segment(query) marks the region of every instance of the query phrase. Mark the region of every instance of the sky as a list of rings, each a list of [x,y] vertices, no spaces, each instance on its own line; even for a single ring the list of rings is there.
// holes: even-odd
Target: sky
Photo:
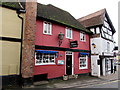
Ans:
[[[118,44],[118,4],[119,0],[37,0],[38,3],[45,4],[51,4],[57,7],[69,12],[71,15],[77,19],[87,15],[95,12],[102,9],[106,8],[107,11],[110,18],[112,22],[114,27],[115,27],[116,31],[116,33],[114,35],[114,39],[116,43],[117,46]]]

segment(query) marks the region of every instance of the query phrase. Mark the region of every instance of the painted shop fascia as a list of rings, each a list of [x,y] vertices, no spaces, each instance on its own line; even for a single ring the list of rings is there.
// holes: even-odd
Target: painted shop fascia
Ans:
[[[114,41],[113,36],[115,32],[114,26],[113,25],[106,10],[107,9],[103,9],[99,11],[98,11],[87,16],[83,17],[77,20],[83,24],[81,25],[83,25],[88,29],[92,31],[93,33],[93,35],[92,35],[90,40],[91,44],[91,70],[92,70],[91,72],[93,76],[98,76],[111,74],[115,72],[114,60],[115,56],[113,51],[115,46],[115,42]],[[89,18],[88,20],[85,18]]]
[[[38,7],[38,12],[36,33],[35,46],[36,49],[35,54],[35,62],[34,73],[35,77],[44,77],[44,79],[50,79],[64,76],[69,75],[81,74],[86,73],[90,73],[90,36],[91,32],[87,31],[82,25],[67,12],[56,7],[52,5],[45,5],[39,4]],[[61,34],[63,35],[63,39],[61,40],[59,37],[60,33]],[[65,18],[69,19],[65,21],[64,20]],[[76,25],[72,23],[71,22],[77,23],[76,24]],[[59,17],[61,18],[56,18]],[[69,45],[71,44],[72,46]],[[69,48],[72,47],[74,48]],[[52,20],[51,18],[52,16]],[[82,61],[83,59],[83,63]],[[81,66],[80,65],[81,62]]]

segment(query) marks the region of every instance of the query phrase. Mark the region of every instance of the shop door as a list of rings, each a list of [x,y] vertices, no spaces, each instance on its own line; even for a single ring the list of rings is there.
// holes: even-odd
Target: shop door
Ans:
[[[67,55],[66,53],[66,74],[68,75],[72,75],[72,55]]]
[[[106,68],[105,66],[106,70],[106,74],[111,74],[111,60],[109,58],[105,58],[105,64]]]
[[[115,72],[114,71],[114,66],[113,59],[109,59],[111,60],[111,73]]]
[[[103,64],[102,60],[104,59],[100,58],[100,75],[103,75]]]

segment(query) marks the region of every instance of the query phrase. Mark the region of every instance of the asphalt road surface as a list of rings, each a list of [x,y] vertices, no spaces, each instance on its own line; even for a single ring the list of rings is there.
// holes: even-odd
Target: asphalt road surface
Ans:
[[[92,85],[83,87],[76,87],[79,88],[119,88],[120,90],[120,86],[119,83],[120,85],[120,80],[114,80],[116,81],[107,82],[99,84]]]

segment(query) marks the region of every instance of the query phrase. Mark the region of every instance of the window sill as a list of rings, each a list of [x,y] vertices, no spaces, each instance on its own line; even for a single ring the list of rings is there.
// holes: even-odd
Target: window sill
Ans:
[[[66,37],[68,39],[72,39],[74,38],[70,38]]]
[[[51,35],[53,34],[42,33],[45,35]]]
[[[89,68],[84,67],[86,68],[78,68],[81,70],[87,69]]]
[[[45,65],[57,65],[54,63],[41,63],[43,64],[35,64],[35,66],[39,66],[40,65],[40,66]]]
[[[86,42],[86,39],[85,41],[81,40],[79,41],[84,42]]]

